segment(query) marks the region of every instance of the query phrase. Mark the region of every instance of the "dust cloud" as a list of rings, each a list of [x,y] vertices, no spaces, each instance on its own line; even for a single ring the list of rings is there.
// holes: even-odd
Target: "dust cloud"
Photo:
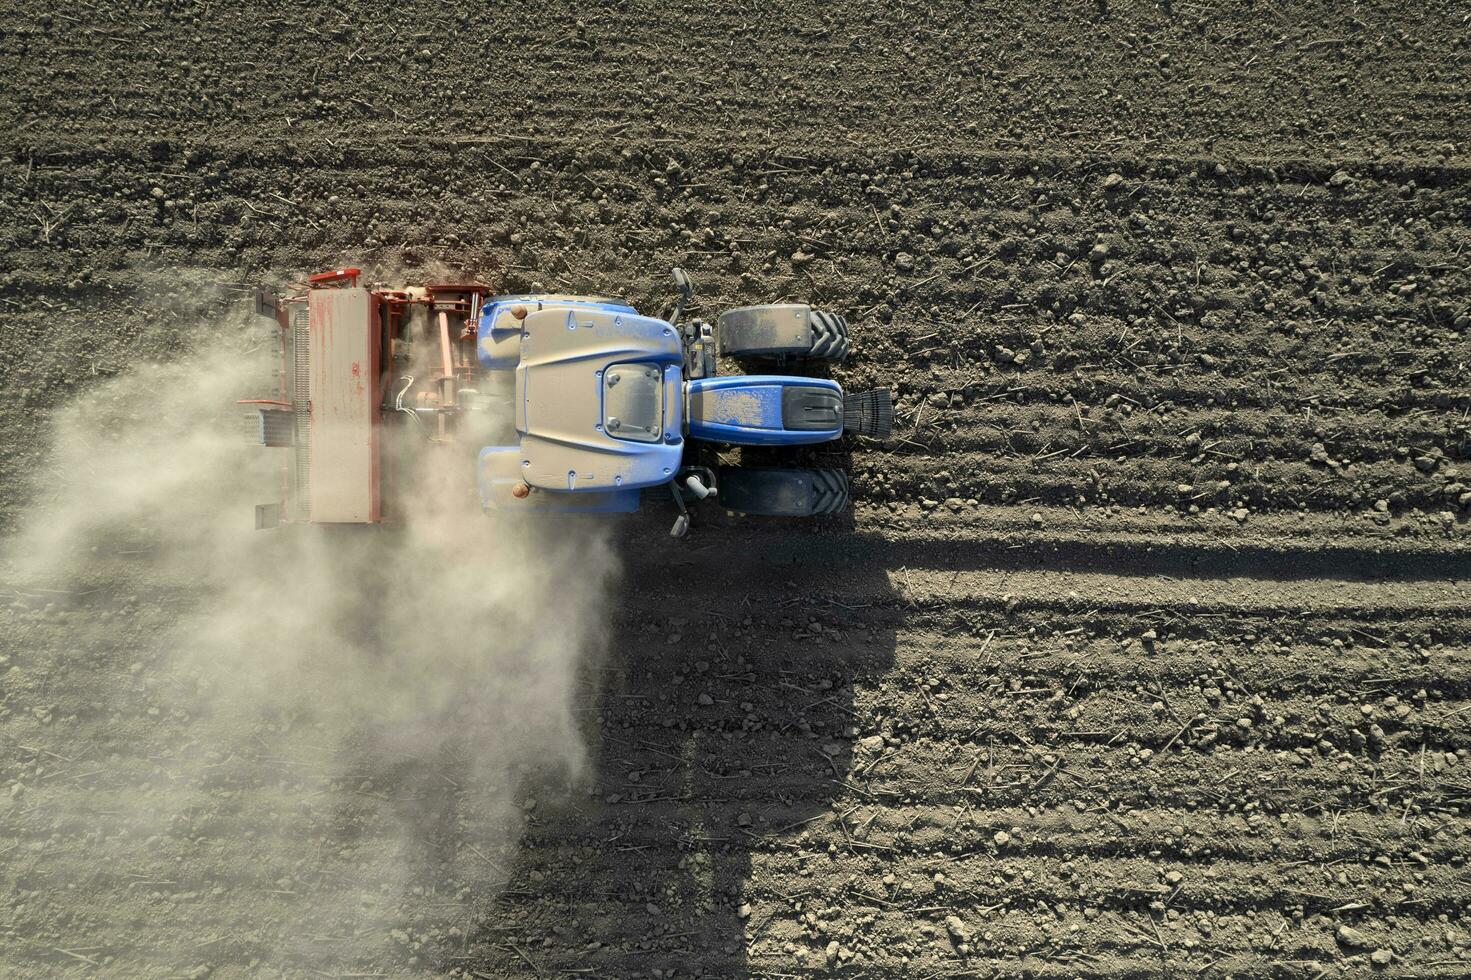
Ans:
[[[617,567],[606,523],[539,525],[483,515],[461,476],[474,461],[474,446],[432,445],[414,428],[402,430],[420,442],[398,527],[252,529],[254,504],[276,499],[279,450],[251,445],[244,412],[233,400],[272,390],[270,327],[243,313],[204,332],[194,351],[165,364],[140,364],[67,405],[55,418],[53,463],[40,477],[38,501],[6,548],[6,578],[65,596],[119,623],[116,633],[74,638],[118,678],[96,711],[107,724],[91,747],[107,768],[92,795],[57,801],[53,815],[88,835],[97,857],[50,872],[40,886],[71,891],[80,906],[130,932],[130,948],[106,950],[121,972],[214,975],[227,968],[440,970],[474,927],[473,905],[494,895],[509,873],[525,824],[583,776],[586,750],[578,725],[579,691],[602,650]],[[117,866],[188,900],[166,907],[104,899]],[[123,629],[141,611],[157,629]],[[141,893],[126,880],[125,899]]]

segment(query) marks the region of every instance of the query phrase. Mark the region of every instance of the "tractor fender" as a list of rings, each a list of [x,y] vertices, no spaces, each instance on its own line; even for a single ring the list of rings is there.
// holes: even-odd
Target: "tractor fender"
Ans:
[[[635,308],[622,300],[604,297],[551,294],[497,295],[485,301],[477,326],[477,353],[482,368],[489,371],[513,371],[520,361],[523,319],[525,315],[547,309],[566,307],[601,310],[619,313],[636,313]]]
[[[612,513],[632,513],[639,508],[641,490],[576,491],[556,491],[531,487],[523,481],[521,471],[521,452],[517,446],[487,446],[480,451],[477,468],[478,483],[482,509],[486,512],[538,513],[543,514]]]

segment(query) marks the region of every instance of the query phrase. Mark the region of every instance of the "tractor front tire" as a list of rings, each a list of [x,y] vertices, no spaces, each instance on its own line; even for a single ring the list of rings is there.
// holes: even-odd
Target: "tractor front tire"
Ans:
[[[847,321],[842,315],[814,309],[804,304],[782,304],[739,308],[722,313],[717,320],[716,334],[720,353],[737,359],[756,360],[792,358],[838,362],[846,358],[851,347]]]
[[[848,477],[844,470],[825,468],[762,468],[724,467],[717,473],[717,498],[721,506],[730,511],[757,516],[784,517],[816,517],[836,513],[848,507],[850,497]]]

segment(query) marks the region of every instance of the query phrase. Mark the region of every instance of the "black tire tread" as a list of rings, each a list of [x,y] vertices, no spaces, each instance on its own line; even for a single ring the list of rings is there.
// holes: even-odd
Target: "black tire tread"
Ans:
[[[836,362],[844,360],[849,354],[851,346],[847,322],[843,315],[812,309],[809,315],[809,323],[812,334],[812,343],[807,356],[811,358]]]
[[[745,351],[738,340],[733,340],[727,335],[722,335],[720,343],[722,353],[739,360],[759,362],[792,358],[839,362],[845,359],[851,351],[851,341],[848,324],[845,317],[840,314],[809,308],[808,323],[811,340],[807,349],[792,347],[774,350]]]
[[[810,518],[830,515],[841,511],[848,506],[850,498],[848,475],[842,469],[820,468],[794,468],[734,467],[722,469],[718,477],[717,499],[730,510],[755,516],[772,516]],[[805,475],[810,481],[811,493],[800,511],[782,506],[776,508],[756,502],[756,506],[742,507],[737,501],[747,493],[736,493],[736,500],[727,499],[725,488],[739,482],[744,484],[749,492],[752,480],[759,484],[763,480],[778,477]]]
[[[814,496],[813,515],[829,515],[842,510],[848,506],[850,494],[848,477],[845,471],[837,469],[812,469]]]

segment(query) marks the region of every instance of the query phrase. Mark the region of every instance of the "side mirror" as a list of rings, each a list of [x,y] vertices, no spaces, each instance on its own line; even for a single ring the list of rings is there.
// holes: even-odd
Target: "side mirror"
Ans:
[[[670,322],[677,326],[681,317],[685,306],[693,296],[693,284],[687,273],[682,268],[676,267],[672,269],[672,278],[680,293],[673,312],[670,317]]]
[[[672,278],[679,293],[681,300],[687,301],[693,297],[694,290],[692,281],[686,272],[681,267],[675,267],[672,271]]]

